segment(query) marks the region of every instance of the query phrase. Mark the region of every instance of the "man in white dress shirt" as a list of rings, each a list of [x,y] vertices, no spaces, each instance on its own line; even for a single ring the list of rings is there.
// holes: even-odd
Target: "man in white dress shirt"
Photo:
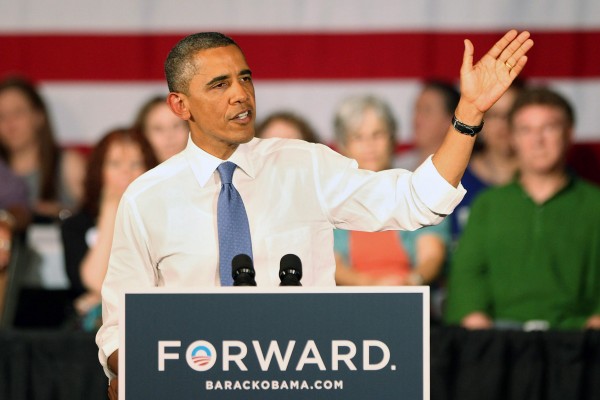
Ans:
[[[251,71],[240,48],[230,38],[218,33],[199,33],[183,39],[170,51],[165,67],[170,93],[167,100],[173,112],[191,125],[187,149],[134,181],[123,196],[117,216],[111,257],[103,288],[103,325],[97,335],[101,363],[111,380],[108,395],[116,399],[118,357],[118,297],[121,290],[162,286],[191,288],[220,285],[217,219],[217,201],[221,185],[217,168],[225,159],[238,165],[232,181],[244,201],[249,221],[257,285],[278,286],[279,261],[284,254],[294,253],[303,261],[303,285],[334,286],[333,232],[335,228],[361,230],[412,229],[437,223],[454,209],[465,193],[459,181],[468,162],[475,137],[469,133],[479,130],[485,112],[504,92],[526,63],[526,53],[533,44],[527,32],[509,31],[477,64],[473,65],[473,45],[466,39],[461,76],[462,97],[455,113],[457,123],[450,127],[442,147],[413,173],[403,170],[392,170],[376,173],[357,169],[357,164],[322,145],[295,140],[254,138],[255,96]]]

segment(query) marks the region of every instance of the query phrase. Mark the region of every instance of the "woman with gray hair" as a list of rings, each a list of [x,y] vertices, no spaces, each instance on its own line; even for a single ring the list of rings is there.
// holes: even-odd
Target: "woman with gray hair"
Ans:
[[[389,106],[385,101],[372,95],[352,96],[342,101],[337,110],[334,121],[334,127],[337,145],[341,152],[357,161],[360,168],[375,171],[379,171],[391,168],[392,158],[394,152],[397,123]]]
[[[334,246],[336,262],[336,281],[338,285],[397,285],[405,283],[410,270],[410,261],[399,236],[395,231],[373,232],[334,230]],[[350,97],[342,101],[335,115],[334,124],[337,146],[341,153],[356,160],[360,168],[377,172],[391,168],[392,159],[395,143],[396,121],[387,103],[381,99],[371,95]]]
[[[437,226],[424,228],[416,232],[398,232],[394,231],[366,232],[335,230],[336,280],[338,285],[419,285],[432,283],[441,272],[446,255],[445,245],[438,231],[448,231],[446,222]],[[334,125],[338,149],[345,155],[356,160],[360,168],[375,171],[380,171],[392,168],[397,123],[389,106],[383,99],[370,95],[349,97],[340,104],[335,115]]]

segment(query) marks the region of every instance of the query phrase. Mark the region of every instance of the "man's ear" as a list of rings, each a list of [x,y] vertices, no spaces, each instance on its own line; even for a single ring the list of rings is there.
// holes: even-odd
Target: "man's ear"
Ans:
[[[174,92],[170,92],[167,97],[167,102],[172,111],[180,118],[184,120],[188,120],[191,118],[191,114],[188,108],[185,96],[181,93]]]

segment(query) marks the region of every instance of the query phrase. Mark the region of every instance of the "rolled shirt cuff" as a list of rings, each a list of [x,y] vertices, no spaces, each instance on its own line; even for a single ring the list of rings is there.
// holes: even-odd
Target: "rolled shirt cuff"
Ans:
[[[108,358],[112,353],[118,349],[119,344],[118,337],[117,339],[102,341],[102,343],[99,347],[99,360],[102,366],[107,377],[111,380],[117,376],[108,368]]]
[[[466,192],[461,183],[455,188],[440,175],[432,161],[432,156],[429,156],[414,172],[412,182],[414,188],[421,201],[434,213],[445,216],[451,213],[454,209],[462,200]]]

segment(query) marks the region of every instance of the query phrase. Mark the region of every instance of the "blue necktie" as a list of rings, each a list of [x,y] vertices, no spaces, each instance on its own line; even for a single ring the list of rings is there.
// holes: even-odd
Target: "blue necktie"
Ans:
[[[235,163],[227,161],[219,165],[217,169],[221,179],[222,185],[218,201],[218,206],[217,210],[220,264],[220,276],[221,286],[233,286],[232,269],[232,258],[239,254],[246,254],[252,258],[252,247],[248,220],[245,208],[241,197],[239,193],[233,185],[232,180],[233,174],[237,167]]]

